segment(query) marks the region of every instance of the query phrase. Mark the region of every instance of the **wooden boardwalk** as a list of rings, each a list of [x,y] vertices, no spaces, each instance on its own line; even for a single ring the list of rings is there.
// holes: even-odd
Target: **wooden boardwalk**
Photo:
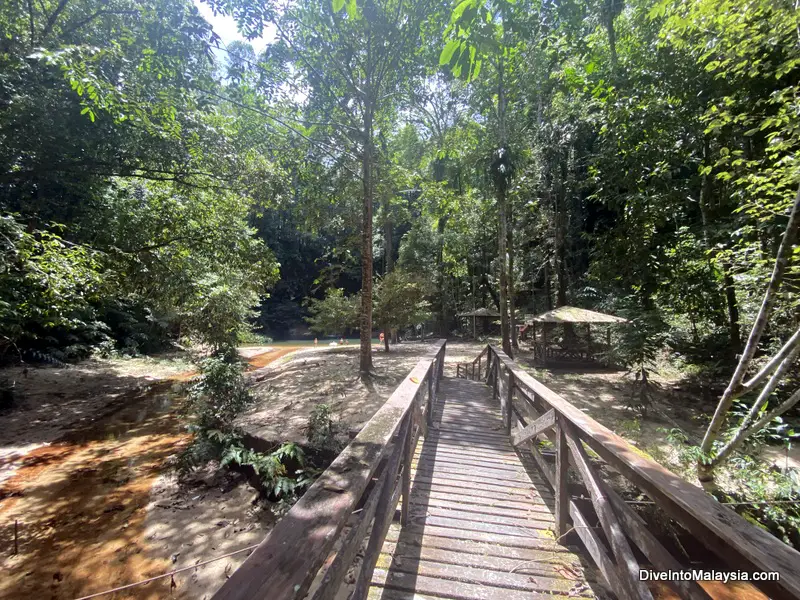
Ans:
[[[561,598],[593,595],[582,574],[583,568],[577,556],[554,540],[554,494],[534,466],[515,452],[504,429],[497,401],[491,398],[492,390],[482,383],[465,379],[444,378],[429,435],[418,446],[412,466],[412,484],[408,525],[403,527],[396,522],[391,525],[373,574],[369,598],[390,600],[412,598],[451,598],[465,600],[529,600],[539,598]]]
[[[746,520],[695,486],[675,475],[542,384],[496,347],[488,346],[471,363],[457,363],[455,379],[444,378],[446,340],[437,340],[364,427],[216,593],[213,600],[365,600],[533,600],[545,598],[612,597],[621,600],[653,600],[654,595],[639,573],[644,566],[662,572],[687,570],[686,556],[674,556],[660,541],[649,525],[606,480],[609,469],[651,499],[666,516],[690,532],[729,570],[744,569],[749,573],[779,572],[780,578],[752,579],[770,598],[800,600],[800,553]],[[712,600],[697,580],[679,578],[667,583],[678,596],[687,600]],[[567,544],[580,543],[580,556]],[[543,443],[553,455],[545,457]]]

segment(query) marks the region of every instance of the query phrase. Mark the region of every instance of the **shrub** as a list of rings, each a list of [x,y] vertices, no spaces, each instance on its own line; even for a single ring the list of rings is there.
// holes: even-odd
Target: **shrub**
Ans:
[[[331,409],[328,404],[322,403],[315,406],[309,419],[306,431],[308,441],[311,446],[318,449],[337,452],[341,451],[345,444],[341,441],[339,436],[343,431],[342,425],[333,419]]]

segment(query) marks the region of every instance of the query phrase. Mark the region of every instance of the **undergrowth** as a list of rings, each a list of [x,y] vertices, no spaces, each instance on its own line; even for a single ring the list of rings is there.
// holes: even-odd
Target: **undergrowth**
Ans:
[[[781,470],[747,453],[736,453],[716,470],[716,488],[712,493],[721,502],[726,504],[752,523],[768,531],[786,543],[800,549],[800,473],[794,469]],[[685,433],[676,427],[667,431],[667,440],[674,451],[670,459],[665,461],[663,453],[659,453],[663,462],[667,462],[669,467],[688,479],[694,479],[696,462],[702,458],[700,448],[690,443]],[[773,431],[762,434],[761,443],[777,433]]]
[[[243,374],[243,365],[234,348],[230,348],[203,360],[200,364],[201,377],[189,389],[189,405],[193,421],[189,428],[194,435],[192,442],[179,458],[179,469],[187,471],[213,460],[219,461],[221,467],[232,467],[254,472],[269,500],[289,503],[296,499],[300,492],[311,484],[319,471],[308,464],[302,448],[294,443],[284,443],[272,452],[259,452],[244,446],[242,433],[234,426],[234,418],[253,401]]]
[[[316,405],[311,414],[306,430],[307,438],[310,446],[317,449],[338,453],[342,450],[345,444],[341,441],[341,435],[344,429],[340,422],[334,420],[331,408],[328,404],[322,403]]]

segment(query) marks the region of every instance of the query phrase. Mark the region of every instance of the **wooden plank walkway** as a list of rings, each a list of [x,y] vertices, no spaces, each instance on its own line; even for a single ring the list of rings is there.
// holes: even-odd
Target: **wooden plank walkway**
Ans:
[[[405,527],[396,522],[391,525],[374,572],[369,598],[387,600],[437,598],[468,600],[533,600],[540,598],[593,597],[593,592],[587,584],[579,558],[554,540],[554,495],[535,467],[516,453],[503,429],[499,404],[491,398],[492,390],[483,383],[463,379],[443,378],[430,433],[418,446],[413,464],[409,519]]]

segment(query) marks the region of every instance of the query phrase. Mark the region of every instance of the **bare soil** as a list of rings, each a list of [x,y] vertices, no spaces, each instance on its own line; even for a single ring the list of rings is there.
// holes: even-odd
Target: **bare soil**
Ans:
[[[314,409],[318,404],[327,404],[343,430],[342,441],[355,434],[388,398],[409,371],[431,347],[430,343],[407,342],[392,346],[390,353],[375,349],[372,354],[374,367],[369,378],[359,376],[359,350],[357,346],[339,346],[299,351],[288,357],[252,374],[253,380],[252,391],[257,400],[253,407],[238,419],[237,425],[250,435],[268,445],[288,441],[303,444],[307,442],[307,423]]]

